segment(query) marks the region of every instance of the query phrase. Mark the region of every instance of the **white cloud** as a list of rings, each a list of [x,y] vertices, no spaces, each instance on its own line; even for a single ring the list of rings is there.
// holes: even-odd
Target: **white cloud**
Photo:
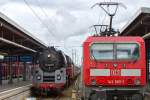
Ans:
[[[105,24],[109,22],[108,16],[104,21],[104,18],[105,14],[103,10],[97,7],[92,9],[90,7],[97,2],[110,1],[110,0],[73,0],[75,1],[69,0],[26,0],[30,5],[35,12],[36,12],[43,22],[42,24],[38,19],[22,0],[1,0],[0,3],[0,11],[12,19],[31,33],[35,36],[40,39],[44,42],[49,45],[51,45],[62,46],[58,48],[65,50],[63,51],[67,52],[71,57],[71,50],[67,51],[66,47],[75,46],[82,45],[82,43],[88,35],[87,33],[89,26],[93,25],[94,24],[101,23],[103,22]],[[126,23],[134,14],[139,8],[143,6],[150,7],[150,1],[148,0],[132,0],[132,2],[129,0],[111,0],[113,1],[121,2],[127,6],[126,10],[120,7],[118,11],[116,16],[114,18],[113,27],[121,29]],[[46,16],[39,7],[40,5],[43,9],[47,16]],[[77,50],[79,50],[79,54],[81,57],[81,52],[82,50],[77,47]],[[48,25],[49,31],[47,29],[43,24],[43,23],[47,25]]]

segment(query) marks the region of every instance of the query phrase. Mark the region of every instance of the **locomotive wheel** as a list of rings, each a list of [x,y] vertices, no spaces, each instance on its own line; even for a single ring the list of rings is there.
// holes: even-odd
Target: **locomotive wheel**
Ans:
[[[90,93],[89,89],[87,89],[84,85],[82,89],[83,94],[83,98],[81,99],[86,100],[90,99],[89,98]]]
[[[107,100],[105,99],[98,94],[96,93],[95,93],[91,95],[89,99],[90,100]]]
[[[40,90],[38,88],[32,87],[31,90],[31,95],[36,97],[40,95]]]
[[[61,93],[62,95],[62,90],[60,89],[56,89],[56,94],[60,95]]]
[[[101,100],[99,99],[98,99],[97,95],[94,93],[95,94],[91,94],[89,100]]]
[[[135,94],[132,96],[132,100],[143,100],[143,96],[140,94]]]

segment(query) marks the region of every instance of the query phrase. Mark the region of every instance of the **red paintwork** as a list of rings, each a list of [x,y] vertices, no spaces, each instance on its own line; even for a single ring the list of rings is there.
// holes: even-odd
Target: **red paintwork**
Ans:
[[[69,75],[69,78],[73,78],[73,74],[72,76],[73,70],[71,65],[69,65],[66,69],[66,73],[68,77]]]
[[[94,79],[96,80],[97,85],[98,87],[98,85],[111,87],[111,86],[115,87],[114,86],[118,87],[116,86],[122,87],[126,86],[127,87],[132,87],[136,85],[133,82],[136,80],[134,79],[139,79],[141,82],[141,86],[145,86],[146,84],[146,68],[145,47],[144,40],[142,38],[138,37],[97,37],[91,36],[87,38],[83,45],[83,77],[84,85],[87,86],[91,86],[91,80]],[[97,66],[95,61],[90,59],[90,56],[89,47],[91,43],[95,43],[93,42],[110,42],[108,43],[115,42],[134,42],[139,43],[140,47],[140,58],[135,62],[131,61],[119,60],[121,61],[104,61],[98,62]],[[142,69],[141,76],[127,76],[97,76],[91,77],[90,74],[90,69],[94,68],[95,69],[114,69],[113,65],[114,63],[119,65],[118,66],[117,69],[123,69],[122,65],[125,64],[126,64],[126,69]],[[108,80],[114,81],[115,80],[122,80],[125,82],[123,83],[108,83]],[[106,64],[108,64],[108,68],[104,68],[105,63]],[[128,83],[127,81],[128,79]],[[131,84],[128,84],[129,83]]]
[[[17,78],[18,76],[22,76],[23,72],[23,63],[21,62],[14,62],[11,64],[12,66],[13,78]],[[10,74],[9,71],[9,63],[7,62],[2,62],[4,63],[0,63],[2,64],[1,69],[2,67],[2,76],[3,80],[8,80],[9,74]]]
[[[63,83],[40,83],[39,86],[39,88],[46,89],[59,89],[57,88],[62,89],[63,89],[65,84]]]

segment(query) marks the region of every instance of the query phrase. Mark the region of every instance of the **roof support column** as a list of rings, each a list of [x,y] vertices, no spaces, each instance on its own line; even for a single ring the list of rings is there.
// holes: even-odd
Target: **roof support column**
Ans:
[[[1,65],[2,61],[0,59],[0,85],[2,85],[2,63]]]
[[[12,77],[13,79],[13,70],[12,66],[13,68],[11,60],[9,59],[8,63],[9,73],[9,79],[8,84],[12,84],[13,82]]]
[[[26,62],[23,62],[23,66],[24,64],[23,69],[23,81],[26,81],[26,69],[27,65],[26,67]]]

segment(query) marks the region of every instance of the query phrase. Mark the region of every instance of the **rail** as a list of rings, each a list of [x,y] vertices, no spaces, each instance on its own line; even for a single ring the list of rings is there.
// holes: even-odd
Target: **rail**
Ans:
[[[10,98],[13,98],[14,96],[14,98],[20,95],[21,94],[25,93],[25,92],[30,91],[30,87],[33,85],[31,84],[28,85],[16,88],[2,92],[0,92],[0,100],[6,100]],[[27,92],[29,93],[31,92]],[[16,98],[16,100],[17,100],[17,99]]]
[[[58,100],[61,99],[61,96],[57,96],[54,100]]]

